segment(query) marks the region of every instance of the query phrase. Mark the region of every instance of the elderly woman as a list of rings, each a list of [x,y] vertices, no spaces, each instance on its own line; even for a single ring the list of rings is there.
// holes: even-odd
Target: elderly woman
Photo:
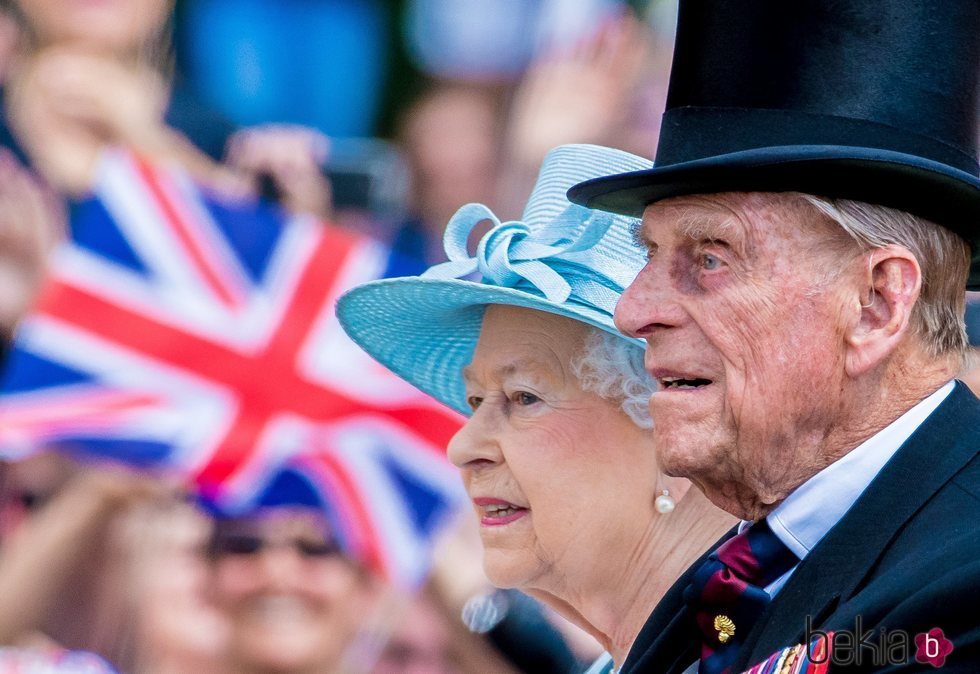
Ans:
[[[564,191],[577,181],[598,173],[646,167],[647,161],[625,153],[589,146],[564,146],[553,151],[546,160],[520,222],[500,223],[486,207],[471,204],[458,211],[446,229],[446,249],[450,260],[419,277],[378,281],[353,289],[338,303],[338,315],[347,332],[379,361],[415,385],[470,417],[449,446],[450,459],[459,467],[480,524],[486,574],[497,586],[518,588],[543,601],[596,637],[620,666],[649,614],[680,573],[733,524],[731,517],[716,509],[686,481],[664,475],[658,469],[647,402],[655,384],[644,370],[642,344],[616,332],[611,317],[619,295],[645,262],[632,243],[633,220],[570,205]],[[486,219],[496,226],[480,240],[475,260],[466,253],[466,238],[473,226]]]

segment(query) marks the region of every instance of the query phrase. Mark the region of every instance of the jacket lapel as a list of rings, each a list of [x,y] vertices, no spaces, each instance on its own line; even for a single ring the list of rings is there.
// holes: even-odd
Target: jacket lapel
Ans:
[[[805,634],[804,616],[810,615],[815,628],[831,614],[841,598],[846,600],[856,591],[901,527],[944,485],[977,454],[980,443],[980,401],[959,381],[954,390],[908,439],[840,521],[799,565],[747,638],[733,670],[740,671],[786,645],[803,642]]]

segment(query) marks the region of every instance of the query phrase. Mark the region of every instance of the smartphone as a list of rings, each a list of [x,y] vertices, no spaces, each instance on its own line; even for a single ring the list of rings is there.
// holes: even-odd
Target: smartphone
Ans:
[[[331,183],[335,210],[356,209],[385,218],[404,216],[408,204],[409,176],[407,164],[394,144],[380,139],[370,138],[331,138],[328,157],[322,169]]]

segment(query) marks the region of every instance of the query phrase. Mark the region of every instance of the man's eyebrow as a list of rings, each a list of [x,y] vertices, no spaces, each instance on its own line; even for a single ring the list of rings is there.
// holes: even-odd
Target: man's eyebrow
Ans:
[[[652,251],[657,249],[658,245],[649,238],[642,220],[638,220],[630,226],[630,234],[633,244],[638,247],[648,251]]]
[[[737,232],[737,225],[731,216],[716,215],[704,213],[688,213],[681,217],[679,221],[680,228],[688,238],[696,240],[713,239],[726,239]]]

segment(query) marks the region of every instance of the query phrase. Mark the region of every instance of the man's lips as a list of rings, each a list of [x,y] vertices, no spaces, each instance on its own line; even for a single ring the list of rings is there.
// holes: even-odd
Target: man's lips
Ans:
[[[648,370],[658,383],[660,392],[669,391],[696,391],[712,384],[713,380],[694,372],[657,367]]]
[[[481,526],[500,526],[508,524],[522,518],[530,512],[528,508],[520,506],[504,500],[488,497],[475,497],[473,501],[481,516]]]

